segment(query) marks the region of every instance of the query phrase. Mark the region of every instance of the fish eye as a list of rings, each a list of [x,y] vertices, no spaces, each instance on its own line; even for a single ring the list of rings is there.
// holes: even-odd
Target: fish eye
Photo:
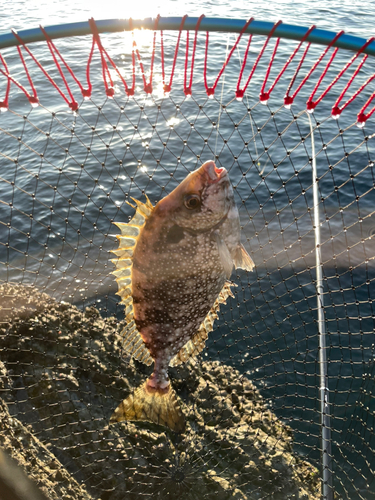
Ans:
[[[199,196],[194,194],[190,194],[185,197],[184,202],[186,208],[190,209],[190,210],[198,208],[201,204],[201,201]]]

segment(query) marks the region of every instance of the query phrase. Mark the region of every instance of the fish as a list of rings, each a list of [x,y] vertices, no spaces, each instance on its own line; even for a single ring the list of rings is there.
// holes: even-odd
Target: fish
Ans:
[[[254,263],[242,244],[239,216],[227,170],[223,167],[218,168],[213,161],[209,161],[191,173],[170,193],[153,206],[146,194],[146,203],[131,198],[135,204],[128,202],[135,210],[135,216],[127,223],[115,222],[121,233],[117,235],[119,246],[113,252],[117,257],[111,261],[115,264],[114,274],[118,284],[118,294],[125,307],[126,325],[122,333],[124,352],[147,365],[154,363],[153,372],[145,382],[119,404],[110,419],[110,423],[125,421],[146,421],[161,425],[179,433],[184,432],[186,424],[180,403],[168,377],[168,367],[178,365],[197,355],[203,350],[220,306],[230,296],[234,297],[229,279],[234,268],[240,268],[250,271],[254,268]]]

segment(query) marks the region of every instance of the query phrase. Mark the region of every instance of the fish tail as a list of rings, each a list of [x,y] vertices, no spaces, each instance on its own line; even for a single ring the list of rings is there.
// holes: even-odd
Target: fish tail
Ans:
[[[110,423],[125,421],[148,421],[165,426],[176,432],[183,432],[185,428],[185,420],[175,392],[169,383],[167,388],[163,389],[150,387],[146,381],[132,394],[122,401],[110,418]]]

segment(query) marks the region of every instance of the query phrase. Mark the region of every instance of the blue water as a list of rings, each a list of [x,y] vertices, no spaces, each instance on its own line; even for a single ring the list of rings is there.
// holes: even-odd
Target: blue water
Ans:
[[[226,71],[223,91],[220,83],[214,100],[206,100],[202,80],[204,34],[199,40],[193,99],[186,100],[181,89],[184,64],[178,63],[171,99],[164,99],[158,89],[152,98],[144,99],[139,76],[135,100],[127,100],[117,80],[115,101],[104,100],[98,59],[93,62],[92,78],[94,84],[93,101],[84,103],[78,116],[74,116],[41,74],[35,72],[34,80],[43,106],[32,110],[23,95],[12,90],[9,112],[0,115],[0,222],[0,279],[33,284],[57,298],[85,305],[94,304],[103,311],[122,316],[115,294],[109,251],[116,246],[111,220],[126,221],[133,211],[124,202],[130,195],[140,199],[142,189],[155,202],[173,189],[189,171],[218,154],[218,162],[229,170],[239,206],[244,240],[257,266],[253,273],[238,272],[236,297],[222,310],[218,326],[210,339],[203,359],[219,359],[242,370],[259,386],[271,408],[293,428],[297,451],[319,464],[318,341],[315,282],[310,127],[303,107],[312,85],[308,83],[292,110],[281,108],[285,87],[276,87],[268,108],[258,104],[257,96],[266,64],[263,60],[243,103],[232,100],[240,63],[237,56]],[[370,472],[374,401],[372,352],[375,312],[371,299],[375,294],[374,210],[373,119],[363,131],[354,125],[356,110],[344,114],[338,123],[329,117],[335,93],[317,108],[314,123],[321,122],[315,133],[321,207],[322,249],[329,370],[335,485],[344,498],[370,498],[375,485]],[[205,2],[206,16],[267,20],[338,30],[368,38],[372,33],[373,4],[355,1],[258,3],[242,2]],[[45,25],[102,18],[184,15],[199,16],[202,12],[198,2],[191,2],[182,12],[180,3],[172,1],[112,8],[103,3],[81,2],[6,2],[0,14],[0,33]],[[55,42],[82,79],[90,46],[87,38]],[[129,73],[130,37],[123,34],[103,35],[103,42],[117,65]],[[211,35],[210,42],[209,79],[214,79],[235,36]],[[14,76],[28,86],[15,50],[3,51]],[[34,51],[50,73],[58,78],[45,45],[39,44]],[[167,64],[174,57],[169,42],[176,43],[176,36],[165,34]],[[358,77],[362,83],[372,74],[368,64]],[[284,42],[279,51],[288,56],[294,43]],[[340,53],[334,65],[336,72],[348,58]],[[138,38],[141,49],[147,53],[150,38]],[[370,93],[352,104],[357,111]],[[355,461],[362,472],[353,472],[348,464]],[[160,87],[160,69],[155,71],[155,80]],[[311,48],[312,56],[317,57],[321,49]],[[0,97],[6,88],[0,77]]]
[[[178,1],[169,0],[152,2],[147,0],[140,5],[119,4],[109,6],[103,2],[93,1],[89,3],[84,0],[71,1],[67,0],[57,1],[44,0],[20,1],[5,0],[1,14],[1,33],[7,33],[11,28],[22,29],[39,26],[81,21],[91,17],[98,19],[123,18],[132,17],[136,19],[141,19],[145,17],[154,17],[158,14],[165,16],[182,16],[186,14],[190,16],[199,16],[203,13],[207,16],[246,19],[252,16],[258,20],[273,21],[281,19],[284,23],[298,24],[308,26],[315,24],[322,28],[333,30],[343,29],[348,33],[353,34],[367,38],[373,35],[371,20],[374,10],[373,2],[364,2],[357,0],[349,0],[324,2],[320,0],[314,2],[302,1],[297,3],[290,1],[259,2],[253,1],[235,1],[217,2],[209,1],[205,3],[203,9],[200,1],[193,1],[180,5]]]

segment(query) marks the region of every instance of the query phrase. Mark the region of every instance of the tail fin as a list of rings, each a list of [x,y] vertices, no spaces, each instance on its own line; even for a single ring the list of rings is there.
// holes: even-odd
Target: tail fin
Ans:
[[[110,423],[118,422],[126,420],[131,421],[148,421],[165,426],[176,432],[183,432],[185,428],[185,420],[175,392],[170,385],[163,391],[149,387],[145,381],[136,391],[121,402],[110,418]]]

